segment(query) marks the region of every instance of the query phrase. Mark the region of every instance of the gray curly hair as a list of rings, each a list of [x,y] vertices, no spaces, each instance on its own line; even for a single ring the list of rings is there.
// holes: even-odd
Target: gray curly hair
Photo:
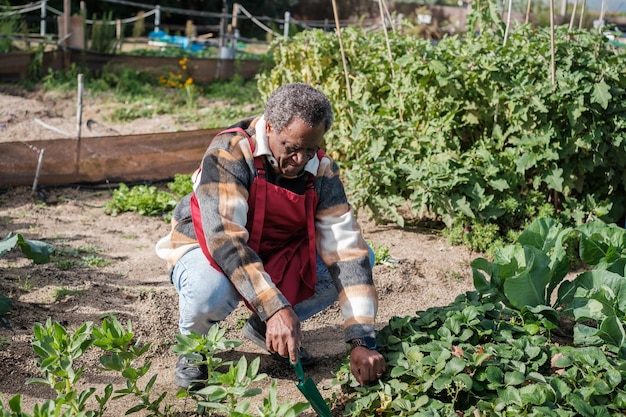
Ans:
[[[280,87],[272,93],[266,103],[264,114],[267,122],[278,132],[282,131],[289,123],[293,117],[297,117],[310,127],[314,127],[323,122],[325,127],[325,132],[329,130],[333,121],[333,112],[328,98],[320,91],[304,83],[290,83]]]

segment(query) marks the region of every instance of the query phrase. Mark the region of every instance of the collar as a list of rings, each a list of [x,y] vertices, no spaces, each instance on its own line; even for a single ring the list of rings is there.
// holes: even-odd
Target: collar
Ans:
[[[271,151],[269,145],[266,130],[266,123],[264,115],[257,121],[255,128],[255,134],[256,144],[253,156],[255,157],[264,155],[273,167],[277,167],[278,164]],[[313,157],[305,166],[303,170],[313,175],[316,175],[319,167],[319,158]]]

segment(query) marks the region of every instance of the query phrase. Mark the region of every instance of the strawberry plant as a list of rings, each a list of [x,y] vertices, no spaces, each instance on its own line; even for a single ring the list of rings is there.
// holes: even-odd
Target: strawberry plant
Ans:
[[[626,405],[626,339],[623,323],[626,318],[626,230],[597,220],[574,228],[564,227],[552,219],[540,218],[521,233],[516,244],[496,249],[493,263],[479,257],[472,262],[476,290],[461,295],[449,305],[416,312],[414,317],[395,317],[377,334],[377,341],[388,362],[388,372],[377,385],[361,388],[350,373],[347,359],[337,373],[336,381],[345,391],[338,399],[345,409],[345,415],[416,416],[444,415],[483,416],[521,415],[532,416],[622,416]],[[586,270],[570,280],[564,280],[570,270],[569,245],[575,246]],[[573,322],[573,329],[564,325]]]

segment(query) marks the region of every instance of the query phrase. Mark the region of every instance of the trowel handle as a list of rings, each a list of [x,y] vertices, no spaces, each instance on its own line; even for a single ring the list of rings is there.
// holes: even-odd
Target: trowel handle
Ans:
[[[300,357],[299,350],[297,353],[297,361],[295,364],[290,362],[292,361],[290,360],[289,360],[291,365],[295,370],[297,377],[300,382],[304,382],[305,377]]]

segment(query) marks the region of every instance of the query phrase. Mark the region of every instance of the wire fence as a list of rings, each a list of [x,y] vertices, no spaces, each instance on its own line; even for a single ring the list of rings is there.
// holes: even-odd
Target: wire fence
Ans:
[[[153,17],[153,31],[159,31],[163,24],[161,18],[163,13],[192,17],[215,19],[219,22],[220,31],[224,31],[225,22],[234,18],[248,20],[271,36],[276,37],[289,35],[289,30],[292,25],[305,30],[316,29],[333,30],[336,26],[328,20],[320,21],[309,20],[305,21],[295,19],[286,11],[283,19],[260,16],[254,16],[240,4],[234,3],[232,13],[226,11],[218,12],[199,11],[169,7],[163,7],[125,0],[100,0],[109,3],[133,7],[144,12],[140,15],[125,18],[106,21],[102,20],[84,19],[87,25],[101,24],[108,25],[131,24],[143,19]],[[64,13],[48,5],[46,0],[42,0],[23,5],[7,6],[0,6],[0,19],[15,16],[39,12],[40,18],[40,36],[56,36],[56,33],[48,33],[47,24],[50,20],[48,15],[63,16]],[[346,21],[340,22],[340,26],[347,26],[355,23]],[[278,33],[271,26],[278,28],[283,27],[283,34]],[[226,33],[220,33],[221,38]],[[244,37],[239,39],[246,40]]]

